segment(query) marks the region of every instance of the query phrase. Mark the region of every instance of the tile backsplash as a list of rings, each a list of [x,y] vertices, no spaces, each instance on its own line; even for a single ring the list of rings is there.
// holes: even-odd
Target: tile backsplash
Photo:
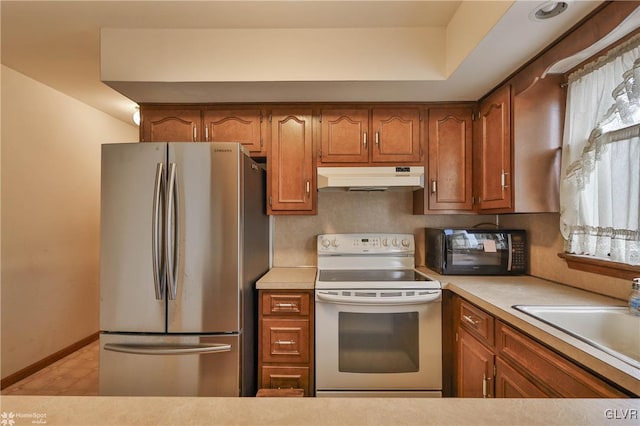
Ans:
[[[424,265],[424,237],[423,228],[444,226],[459,227],[471,226],[483,222],[495,222],[495,216],[469,215],[412,215],[413,204],[412,193],[400,191],[374,192],[341,192],[319,192],[318,197],[318,214],[313,216],[276,216],[274,220],[273,241],[273,267],[316,266],[316,235],[328,233],[362,233],[367,232],[408,233],[414,235],[416,242],[416,266]]]
[[[424,227],[470,227],[480,223],[495,223],[496,215],[453,214],[443,215],[412,215],[412,193],[396,191],[382,192],[344,192],[319,192],[318,197],[318,214],[313,216],[275,216],[273,223],[273,267],[316,266],[316,236],[325,233],[348,233],[381,232],[414,234],[416,242],[416,266],[424,266]],[[625,300],[630,290],[630,281],[569,269],[564,261],[556,255],[563,250],[563,241],[559,231],[559,215],[554,213],[522,214],[499,215],[500,227],[520,228],[528,231],[530,252],[530,275]]]

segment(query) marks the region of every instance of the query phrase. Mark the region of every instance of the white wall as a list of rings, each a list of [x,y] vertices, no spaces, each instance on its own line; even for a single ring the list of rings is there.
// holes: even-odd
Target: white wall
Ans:
[[[1,79],[2,122],[1,135],[2,139],[1,262],[1,337],[2,345],[1,373],[3,378],[98,331],[98,307],[100,148],[101,143],[138,140],[138,131],[135,126],[127,124],[25,76],[6,66],[2,66]]]

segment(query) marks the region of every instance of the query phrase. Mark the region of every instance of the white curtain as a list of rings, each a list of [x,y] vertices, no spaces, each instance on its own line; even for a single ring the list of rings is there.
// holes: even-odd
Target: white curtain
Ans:
[[[605,56],[569,76],[569,82],[563,141],[560,196],[561,206],[560,228],[565,241],[565,252],[590,256],[633,265],[640,265],[640,49],[640,34],[611,51]]]

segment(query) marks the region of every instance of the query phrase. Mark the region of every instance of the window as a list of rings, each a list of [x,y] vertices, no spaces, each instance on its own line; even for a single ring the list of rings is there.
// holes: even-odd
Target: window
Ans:
[[[565,240],[565,252],[632,265],[640,265],[640,41],[639,34],[600,58],[569,76],[563,148],[562,171],[560,194],[561,208],[560,228]]]

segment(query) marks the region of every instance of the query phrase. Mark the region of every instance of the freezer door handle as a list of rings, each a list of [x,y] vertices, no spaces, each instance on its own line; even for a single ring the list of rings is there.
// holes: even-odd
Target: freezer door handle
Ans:
[[[225,352],[231,351],[231,345],[227,344],[165,344],[117,344],[109,343],[104,345],[104,350],[128,354],[151,355],[177,355],[200,354],[205,354]]]
[[[164,168],[163,163],[157,163],[155,178],[152,217],[152,258],[154,286],[156,300],[162,300],[164,296],[166,283],[164,269],[164,264],[160,247],[163,240],[162,235],[162,230],[160,222],[161,208],[161,198],[164,194],[165,187],[164,184]]]
[[[178,210],[177,205],[178,201],[176,179],[176,163],[169,163],[167,191],[167,198],[165,214],[165,250],[166,274],[169,288],[168,297],[169,300],[175,300],[177,296],[177,268],[178,262],[177,258],[178,232]]]

